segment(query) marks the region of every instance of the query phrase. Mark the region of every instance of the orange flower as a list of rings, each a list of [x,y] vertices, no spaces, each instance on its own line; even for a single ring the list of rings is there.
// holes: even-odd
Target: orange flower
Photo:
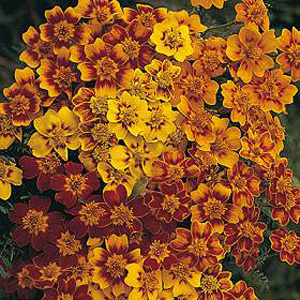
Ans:
[[[269,167],[274,161],[274,152],[273,154],[274,147],[274,143],[271,139],[269,131],[259,135],[254,133],[251,129],[247,132],[247,136],[245,136],[241,139],[241,143],[242,147],[240,151],[240,156],[251,160],[262,166]]]
[[[7,115],[0,115],[0,150],[8,149],[16,140],[22,141],[22,131],[21,127],[16,127],[12,122],[11,116]]]
[[[194,51],[193,57],[195,60],[193,66],[199,74],[204,74],[210,77],[216,77],[222,75],[225,71],[224,67],[226,60],[226,55],[225,51],[226,47],[226,42],[224,39],[217,37],[211,37],[203,41],[195,42],[194,46],[195,50]]]
[[[292,32],[286,29],[283,29],[282,34],[278,39],[277,37],[278,49],[283,52],[277,57],[276,61],[280,65],[281,69],[285,72],[291,71],[291,75],[294,82],[300,80],[300,64],[299,59],[300,37],[300,32],[293,26]]]
[[[36,116],[40,109],[41,100],[37,94],[34,86],[35,76],[33,70],[28,67],[22,69],[15,69],[15,79],[16,83],[5,89],[3,91],[4,96],[10,101],[5,103],[0,103],[0,114],[6,115],[12,118],[12,125],[19,126],[28,126],[31,122]]]
[[[207,186],[206,184],[200,183],[195,191],[191,192],[191,196],[194,201],[197,204],[191,207],[192,218],[191,221],[199,220],[201,222],[208,220],[212,226],[214,231],[221,234],[224,229],[224,220],[229,223],[238,223],[240,217],[242,217],[242,212],[240,207],[233,205],[228,202],[231,193],[231,189],[227,187],[220,183],[217,183],[212,187]]]
[[[280,260],[283,261],[287,262],[289,265],[293,265],[295,263],[299,264],[300,262],[300,239],[294,231],[290,230],[289,232],[284,228],[281,228],[274,230],[269,238],[271,242],[271,248],[275,251],[280,253]]]
[[[77,14],[73,8],[69,7],[63,12],[59,6],[55,6],[52,10],[49,10],[44,13],[48,23],[44,24],[40,26],[41,34],[41,39],[46,42],[52,42],[56,53],[62,46],[69,47],[70,43],[74,44],[84,45],[88,43],[90,39],[90,29],[86,26],[81,25],[77,25],[81,18],[79,14]]]
[[[255,176],[252,168],[247,166],[244,162],[238,161],[232,168],[227,170],[227,175],[230,186],[231,185],[233,193],[233,203],[238,206],[241,207],[245,206],[250,207],[254,204],[254,197],[258,197],[260,194],[260,182],[259,178]]]
[[[138,67],[142,68],[146,65],[150,63],[153,57],[154,53],[153,49],[147,44],[149,38],[151,34],[151,30],[146,28],[142,30],[139,26],[139,22],[137,20],[133,20],[127,29],[124,28],[116,24],[112,29],[102,37],[104,42],[109,45],[115,48],[118,53],[119,57],[124,57],[125,61],[130,63],[133,68],[137,68]]]
[[[41,59],[53,57],[53,48],[52,41],[48,42],[42,40],[39,33],[34,27],[30,26],[26,32],[22,34],[23,40],[27,45],[27,49],[22,52],[19,58],[22,61],[26,63],[29,67],[33,68],[37,68],[40,64]]]
[[[182,69],[182,73],[176,82],[175,85],[176,92],[174,101],[172,103],[173,105],[177,104],[180,100],[181,95],[186,96],[191,102],[199,104],[203,104],[204,102],[210,105],[216,105],[216,96],[219,86],[217,82],[212,80],[207,76],[206,76],[192,68],[190,64],[186,63]]]
[[[203,105],[199,103],[194,104],[189,101],[185,96],[180,96],[181,101],[177,106],[178,110],[182,113],[185,118],[182,123],[182,127],[189,141],[196,141],[200,145],[207,143],[211,143],[216,139],[215,135],[213,131],[214,117],[209,111],[205,109]]]
[[[172,56],[178,61],[183,62],[186,58],[188,56],[192,55],[194,50],[193,49],[189,29],[189,27],[185,25],[179,25],[178,20],[173,16],[161,22],[154,25],[153,33],[150,37],[151,42],[156,45],[156,52],[164,54],[167,56]]]
[[[190,266],[195,266],[198,270],[203,271],[207,268],[214,265],[218,262],[218,256],[223,255],[223,249],[217,236],[213,231],[213,227],[209,222],[203,223],[197,221],[193,221],[191,227],[191,231],[187,229],[183,228],[176,228],[176,238],[171,241],[171,247],[175,250],[179,252],[177,256],[180,259],[187,257],[191,257]]]
[[[206,151],[214,157],[216,163],[218,163],[227,167],[232,167],[239,159],[239,155],[235,151],[239,150],[241,146],[240,136],[241,136],[240,130],[236,127],[231,127],[227,128],[229,123],[229,119],[221,119],[217,117],[213,117],[213,133],[216,137],[214,141],[203,145],[198,147],[199,150]]]
[[[232,61],[236,62],[240,61],[240,64],[237,75],[239,77],[246,83],[250,82],[254,74],[258,76],[258,77],[262,77],[267,69],[273,68],[274,64],[273,60],[270,56],[266,55],[276,50],[276,42],[274,34],[274,30],[270,30],[265,32],[261,35],[258,31],[246,28],[242,28],[239,33],[231,36],[227,39],[227,45],[226,54]]]
[[[224,98],[223,102],[223,106],[227,108],[231,109],[230,119],[234,122],[239,122],[243,127],[248,119],[249,109],[251,107],[249,94],[245,91],[247,86],[236,85],[233,81],[229,80],[226,83],[222,84],[222,94]]]
[[[244,281],[240,280],[228,291],[224,292],[224,300],[235,300],[239,299],[250,300],[258,300],[257,296],[256,296],[253,288],[252,287],[248,287],[246,283]]]
[[[277,113],[286,112],[285,105],[293,103],[293,98],[296,94],[298,90],[296,86],[290,84],[291,80],[291,77],[284,75],[283,70],[277,69],[271,72],[268,69],[261,78],[256,76],[254,76],[250,84],[244,88],[246,93],[248,93],[250,100],[251,105],[259,105],[262,110],[266,112],[272,110]]]
[[[233,286],[231,279],[232,274],[228,271],[222,271],[222,264],[216,264],[216,265],[207,269],[202,275],[200,282],[200,286],[198,292],[198,300],[215,300],[224,299],[224,293],[230,290]]]
[[[73,70],[73,66],[69,59],[70,59],[70,51],[64,47],[57,50],[57,56],[55,61],[48,59],[41,59],[41,65],[37,72],[40,76],[39,78],[40,82],[40,87],[48,91],[50,97],[56,97],[62,94],[62,93],[66,93],[70,100],[72,96],[72,83],[77,82],[77,75]]]
[[[218,7],[216,8],[222,9],[225,1],[227,0],[191,0],[192,7],[193,6],[201,6],[205,8],[205,9],[209,9],[213,6]]]
[[[174,80],[180,75],[181,69],[179,66],[175,66],[167,59],[162,62],[160,60],[154,59],[151,63],[144,68],[152,77],[156,84],[156,91],[155,96],[156,100],[171,101],[175,93]]]
[[[116,86],[118,85],[122,87],[127,84],[132,76],[133,70],[126,65],[124,65],[126,61],[126,57],[122,56],[117,47],[114,47],[108,51],[107,46],[103,40],[99,38],[92,44],[86,45],[84,49],[86,56],[86,60],[78,64],[78,68],[81,73],[81,80],[87,82],[91,81],[96,80],[96,90],[98,90],[100,95],[102,93],[111,95],[116,96]]]
[[[246,27],[251,28],[257,30],[261,28],[265,31],[269,30],[270,21],[269,20],[268,14],[268,10],[263,0],[243,0],[242,3],[239,3],[235,5],[235,9],[237,13],[236,17],[236,21],[239,22],[243,22],[245,26]]]
[[[126,288],[124,281],[125,276],[126,278],[126,267],[137,262],[140,257],[140,249],[129,251],[129,244],[128,239],[126,235],[118,236],[114,234],[105,240],[106,250],[102,248],[96,248],[93,250],[93,254],[89,259],[94,268],[92,280],[95,283],[99,284],[101,289],[105,289],[111,286],[113,294],[119,295],[123,293]]]

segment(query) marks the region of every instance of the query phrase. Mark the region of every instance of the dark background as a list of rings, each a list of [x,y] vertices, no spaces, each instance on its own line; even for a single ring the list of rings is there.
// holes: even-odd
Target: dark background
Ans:
[[[37,28],[41,24],[45,22],[44,13],[45,9],[51,9],[54,5],[58,5],[65,9],[68,6],[75,6],[78,0],[0,0],[0,100],[3,98],[2,89],[10,85],[13,81],[13,73],[15,68],[25,66],[17,60],[19,55],[24,48],[22,41],[22,34],[31,25]],[[300,300],[300,269],[297,265],[290,267],[287,264],[280,262],[277,256],[271,256],[266,259],[263,259],[261,265],[257,271],[246,275],[229,263],[225,266],[234,272],[236,280],[242,278],[255,288],[260,300]],[[296,185],[298,185],[300,177],[300,99],[299,92],[295,99],[295,103],[288,108],[289,116],[282,116],[282,121],[286,127],[287,136],[286,141],[286,146],[283,155],[287,156],[290,161],[290,165],[294,172]],[[283,27],[290,29],[294,26],[299,29],[300,25],[300,0],[268,0],[267,4],[270,10],[271,26],[276,32],[279,36]],[[176,10],[185,9],[192,9],[189,5],[189,0],[153,0],[148,2],[155,6],[166,6],[170,9]],[[223,18],[234,18],[233,2],[238,2],[235,0],[227,0],[224,12],[216,11],[214,23],[221,24],[227,21]],[[137,1],[133,0],[120,0],[122,6],[134,6]],[[2,295],[2,298],[0,293],[0,299],[4,299]],[[0,220],[2,215],[0,211]],[[148,1],[141,1],[145,3]]]

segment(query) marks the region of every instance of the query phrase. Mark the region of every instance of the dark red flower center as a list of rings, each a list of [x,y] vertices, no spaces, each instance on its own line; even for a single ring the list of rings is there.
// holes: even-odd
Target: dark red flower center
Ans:
[[[127,264],[127,260],[125,259],[124,259],[123,255],[118,255],[114,253],[111,257],[108,258],[106,263],[105,264],[107,271],[111,276],[112,277],[115,279],[123,277],[125,274],[125,268]]]
[[[38,211],[31,209],[27,212],[27,213],[22,219],[22,224],[23,228],[28,230],[30,234],[32,234],[36,235],[36,236],[42,232],[46,232],[46,231],[48,227],[48,219],[49,217],[42,211]]]

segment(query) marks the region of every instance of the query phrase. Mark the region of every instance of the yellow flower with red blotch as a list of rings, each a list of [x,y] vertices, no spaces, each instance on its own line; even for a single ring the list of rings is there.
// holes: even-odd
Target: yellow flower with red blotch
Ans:
[[[145,300],[153,300],[158,298],[158,294],[163,291],[162,282],[162,275],[161,270],[153,271],[146,272],[143,267],[141,263],[134,263],[130,264],[126,267],[128,274],[124,281],[129,286],[134,288],[129,295],[128,300],[134,300],[138,299]]]
[[[1,115],[0,113],[0,150],[8,149],[16,140],[22,141],[22,131],[21,127],[13,125],[11,116],[7,115]]]
[[[280,66],[283,71],[286,72],[291,71],[291,75],[294,82],[300,80],[300,64],[299,59],[300,37],[300,31],[293,27],[291,32],[287,29],[283,29],[282,34],[277,40],[277,45],[278,49],[282,52],[277,56],[276,61]]]
[[[143,100],[135,96],[131,96],[128,92],[124,91],[121,96],[119,100],[108,100],[108,106],[107,119],[110,123],[112,132],[115,133],[118,139],[123,139],[129,134],[137,136],[144,131],[146,126],[145,122],[150,120],[150,114],[148,110],[148,106],[147,101]]]
[[[192,7],[193,6],[201,6],[205,8],[205,9],[209,9],[213,6],[218,7],[216,8],[222,9],[226,0],[191,0]]]
[[[296,86],[290,84],[291,80],[290,76],[285,75],[281,69],[277,69],[271,72],[268,70],[265,72],[263,77],[254,76],[252,80],[249,85],[244,88],[246,93],[248,93],[250,100],[251,105],[259,105],[262,110],[266,112],[271,110],[277,113],[286,112],[285,105],[293,103],[293,98],[296,94],[298,90]]]
[[[111,148],[110,152],[111,158],[111,162],[112,166],[119,170],[124,170],[127,168],[129,168],[131,172],[135,177],[140,177],[143,173],[150,177],[152,176],[152,164],[157,157],[162,153],[163,149],[163,144],[159,142],[153,143],[146,143],[141,136],[136,138],[129,135],[124,140],[126,146],[119,145]]]
[[[240,141],[241,133],[238,127],[228,127],[229,120],[225,118],[221,119],[217,117],[213,117],[213,132],[215,136],[215,140],[213,142],[204,144],[204,145],[198,147],[199,150],[206,151],[214,157],[215,162],[230,168],[239,160],[239,155],[236,151],[240,149],[241,145],[241,139]]]
[[[237,72],[237,76],[241,78],[245,83],[249,83],[254,75],[257,75],[258,77],[262,77],[267,69],[273,68],[274,64],[273,60],[268,54],[275,51],[277,46],[274,34],[274,30],[267,31],[262,34],[255,30],[243,27],[240,31],[239,34],[235,34],[228,37],[227,42],[227,46],[226,53],[229,58],[230,59],[235,62],[240,62],[239,67]]]
[[[154,59],[151,63],[144,68],[152,77],[156,85],[155,92],[155,96],[156,100],[169,101],[173,99],[175,95],[175,91],[174,80],[179,76],[181,71],[181,67],[172,64],[172,62],[167,59],[162,62],[161,60]]]
[[[261,28],[265,31],[269,30],[270,21],[269,20],[268,14],[268,10],[263,0],[243,0],[242,3],[239,3],[235,5],[235,9],[237,13],[236,17],[236,21],[239,22],[243,22],[245,26],[245,27],[250,28],[257,30]]]
[[[193,49],[189,29],[189,27],[185,25],[179,25],[178,20],[173,16],[160,23],[155,24],[152,35],[150,37],[151,42],[156,46],[155,50],[159,53],[164,54],[168,56],[173,56],[177,61],[183,62],[186,58],[188,56],[192,55],[194,50]]]
[[[22,170],[16,167],[15,164],[0,157],[0,199],[4,200],[8,200],[10,197],[12,192],[12,188],[11,185],[20,186],[22,183]]]
[[[78,137],[78,121],[76,117],[72,111],[68,107],[64,106],[57,112],[52,109],[48,109],[45,115],[41,117],[34,120],[34,126],[37,131],[31,137],[28,144],[32,150],[33,155],[37,157],[42,157],[46,156],[53,150],[57,152],[63,160],[68,161],[68,149],[75,150],[79,148],[80,144]]]

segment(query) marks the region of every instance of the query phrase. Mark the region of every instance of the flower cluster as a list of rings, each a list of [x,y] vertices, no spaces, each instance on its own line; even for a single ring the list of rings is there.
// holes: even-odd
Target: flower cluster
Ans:
[[[37,299],[40,294],[43,300],[66,299],[144,299],[191,299],[210,300],[257,299],[254,290],[243,281],[233,282],[225,262],[231,259],[246,272],[255,268],[263,245],[279,253],[280,260],[289,264],[300,263],[300,237],[286,226],[300,223],[300,189],[293,187],[292,172],[281,153],[284,147],[285,131],[277,114],[286,113],[286,105],[292,103],[298,89],[291,83],[300,80],[300,33],[295,27],[291,32],[285,28],[278,39],[271,28],[266,7],[262,0],[243,0],[235,6],[237,31],[226,38],[206,34],[207,27],[202,24],[198,14],[138,4],[136,8],[122,8],[117,0],[79,0],[78,5],[64,10],[57,6],[45,13],[46,22],[37,29],[31,27],[22,35],[27,47],[19,57],[27,66],[15,71],[15,83],[3,90],[6,101],[0,104],[0,149],[5,150],[20,142],[27,152],[15,163],[3,156],[0,160],[0,198],[4,200],[11,198],[13,205],[8,218],[14,224],[12,238],[20,248],[32,248],[25,264],[8,269],[4,285],[7,293],[17,292],[19,299]],[[19,186],[32,179],[36,187],[34,195],[20,200],[10,185]],[[223,8],[225,0],[192,0],[192,6]],[[275,229],[271,232],[267,228],[271,222]]]

